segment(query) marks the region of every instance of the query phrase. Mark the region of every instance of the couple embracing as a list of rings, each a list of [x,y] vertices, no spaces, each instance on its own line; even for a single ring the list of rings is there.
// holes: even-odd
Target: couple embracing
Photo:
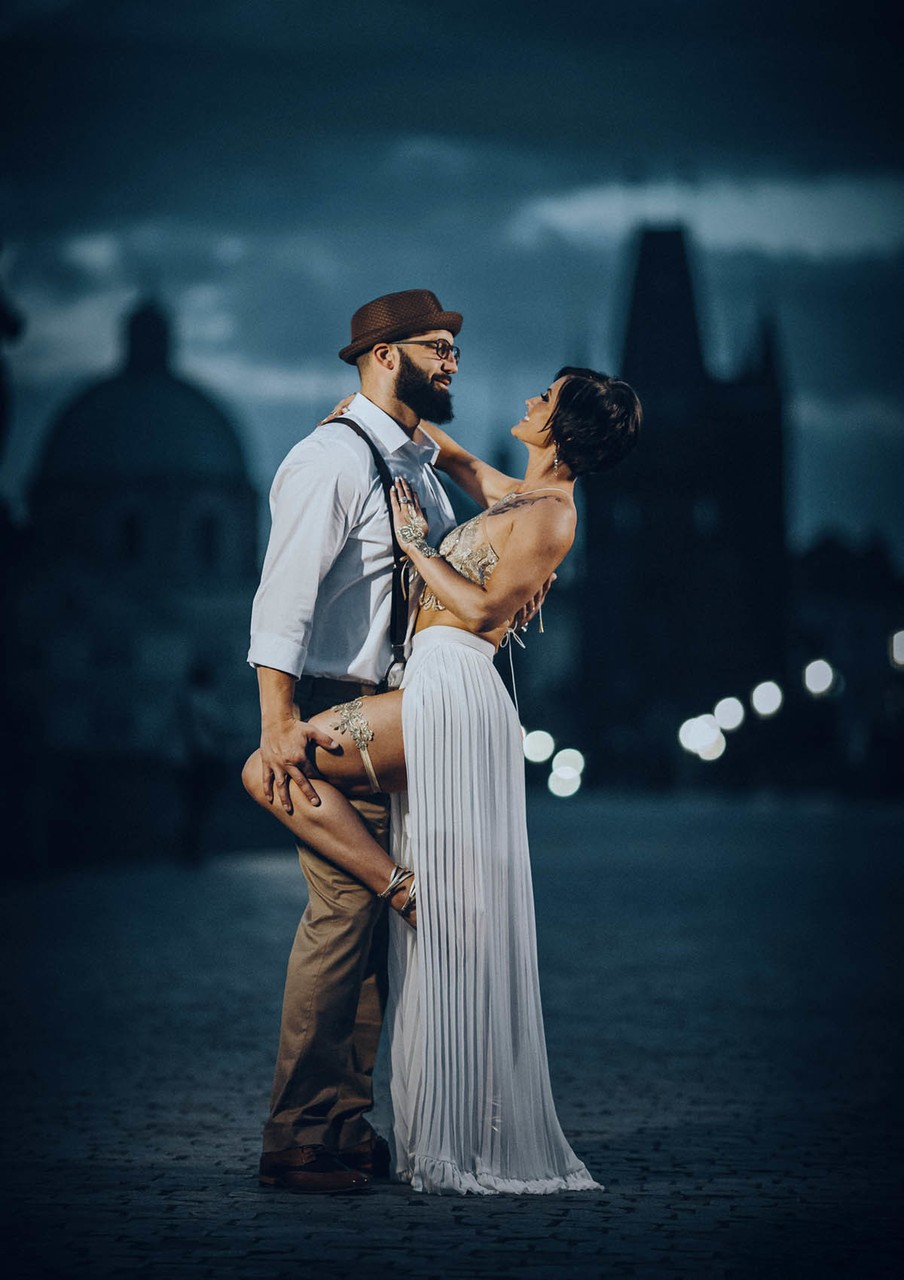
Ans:
[[[260,1165],[261,1183],[303,1193],[359,1190],[391,1172],[418,1190],[446,1193],[545,1193],[598,1188],[561,1133],[550,1090],[540,1000],[525,808],[523,755],[518,717],[492,662],[499,644],[535,614],[575,535],[574,481],[580,473],[610,469],[634,447],[641,420],[640,404],[628,384],[586,368],[566,368],[532,398],[511,433],[528,448],[524,477],[506,476],[458,445],[439,425],[452,419],[450,385],[458,369],[461,314],[443,310],[433,292],[412,290],[376,298],[356,311],[342,359],[357,366],[361,390],[287,454],[271,489],[272,532],[253,609],[249,661],[257,668],[262,714],[261,745],[247,763],[242,778],[250,795],[293,833],[309,895],[289,960],[272,1097]],[[394,1153],[368,1123],[375,1055],[384,1016],[389,1026]],[[481,513],[458,527],[436,470],[441,470],[479,504]]]

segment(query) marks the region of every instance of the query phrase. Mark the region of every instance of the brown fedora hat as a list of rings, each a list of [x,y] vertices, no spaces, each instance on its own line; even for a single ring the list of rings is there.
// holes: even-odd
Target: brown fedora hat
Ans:
[[[345,363],[354,364],[357,358],[379,342],[391,342],[409,335],[440,329],[448,330],[455,336],[462,326],[462,317],[460,313],[443,310],[437,296],[429,290],[408,290],[381,296],[365,304],[354,313],[351,322],[351,342],[337,354]]]

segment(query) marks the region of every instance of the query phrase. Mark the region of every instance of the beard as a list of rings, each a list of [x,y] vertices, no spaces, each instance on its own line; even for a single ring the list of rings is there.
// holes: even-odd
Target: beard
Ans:
[[[449,391],[436,385],[430,376],[418,368],[403,350],[399,350],[400,360],[395,390],[397,398],[421,418],[439,425],[450,422],[453,417],[452,398]]]

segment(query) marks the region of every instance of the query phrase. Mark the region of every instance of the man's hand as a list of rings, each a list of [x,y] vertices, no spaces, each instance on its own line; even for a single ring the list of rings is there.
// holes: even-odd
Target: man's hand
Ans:
[[[274,804],[274,790],[288,815],[293,812],[288,780],[293,779],[306,799],[314,806],[320,805],[320,799],[308,779],[316,772],[308,754],[310,744],[318,745],[328,750],[336,750],[340,745],[329,735],[297,716],[283,716],[266,722],[262,726],[260,749],[263,789],[269,803]]]
[[[554,572],[543,584],[537,593],[528,600],[517,612],[512,621],[512,630],[524,630],[528,623],[539,611],[552,585],[557,576]]]

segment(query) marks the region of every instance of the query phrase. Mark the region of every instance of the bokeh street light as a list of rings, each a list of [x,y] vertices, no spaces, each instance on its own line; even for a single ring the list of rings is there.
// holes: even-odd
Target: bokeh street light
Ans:
[[[825,659],[817,659],[807,664],[804,671],[804,685],[813,696],[820,696],[830,691],[836,683],[836,673],[830,664]]]
[[[678,736],[682,747],[689,752],[698,755],[703,751],[712,747],[722,735],[718,723],[713,715],[705,714],[685,721],[680,727]]]
[[[744,706],[737,697],[727,697],[720,700],[715,706],[713,714],[719,728],[725,731],[732,731],[736,729],[743,723],[745,717]]]
[[[719,731],[717,737],[697,753],[700,759],[707,762],[715,761],[721,757],[725,750],[726,746],[726,739],[722,733]]]
[[[548,778],[548,789],[554,795],[561,798],[566,798],[575,794],[581,788],[581,776],[576,770],[569,769],[567,775],[561,771],[553,771]]]
[[[555,748],[555,742],[552,736],[546,730],[533,730],[525,735],[523,743],[524,756],[531,762],[540,763],[549,759]]]
[[[783,695],[780,687],[775,681],[764,681],[757,685],[751,693],[751,705],[758,715],[765,718],[773,715],[781,708],[783,701]]]
[[[890,660],[893,666],[900,667],[904,667],[904,630],[899,630],[892,634],[889,643]]]
[[[573,795],[580,789],[582,781],[581,776],[585,766],[585,759],[582,753],[574,748],[564,748],[556,753],[552,760],[551,771],[547,784],[551,793],[559,797],[567,797]]]
[[[565,748],[556,753],[552,761],[552,772],[563,772],[570,769],[575,771],[579,775],[583,772],[585,765],[585,758],[579,750],[572,748]]]

